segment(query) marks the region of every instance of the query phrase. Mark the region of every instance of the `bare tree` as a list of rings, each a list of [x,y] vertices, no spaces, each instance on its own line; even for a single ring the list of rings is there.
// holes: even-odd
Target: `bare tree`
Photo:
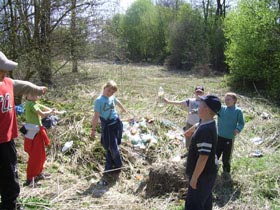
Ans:
[[[220,16],[221,17],[225,17],[226,9],[226,3],[225,1],[227,0],[222,0],[222,3],[221,0],[217,0],[216,2],[217,4],[216,13],[216,17]]]
[[[20,60],[22,69],[25,75],[20,77],[27,80],[37,73],[42,83],[52,84],[53,70],[52,62],[54,58],[52,48],[55,41],[52,36],[56,31],[61,29],[70,34],[71,38],[65,41],[66,37],[62,37],[61,48],[65,49],[65,54],[70,54],[68,61],[72,61],[73,65],[73,71],[78,71],[78,60],[82,57],[78,54],[84,52],[77,48],[82,48],[81,43],[85,45],[85,41],[80,39],[87,39],[84,28],[88,28],[92,20],[96,22],[98,14],[95,11],[97,7],[107,1],[104,0],[63,0],[59,1],[53,0],[2,0],[0,3],[0,43],[11,58]],[[66,49],[64,45],[68,45]]]
[[[202,1],[203,7],[203,9],[204,21],[206,25],[208,23],[209,9],[209,5],[210,7],[209,2],[209,0],[204,0]]]
[[[34,0],[35,4],[35,14],[37,14],[35,17],[35,21],[37,22],[37,26],[36,30],[40,32],[41,33],[36,33],[35,42],[35,48],[38,53],[36,53],[37,57],[37,69],[39,74],[40,80],[44,83],[48,84],[52,84],[51,58],[50,54],[50,50],[49,41],[51,30],[51,24],[50,20],[51,12],[51,4],[50,0],[44,0],[40,1],[38,0]]]
[[[78,72],[78,62],[77,55],[76,44],[77,36],[76,38],[77,33],[76,24],[76,0],[71,0],[72,4],[71,21],[71,25],[70,29],[71,33],[71,49],[72,67],[72,72]]]

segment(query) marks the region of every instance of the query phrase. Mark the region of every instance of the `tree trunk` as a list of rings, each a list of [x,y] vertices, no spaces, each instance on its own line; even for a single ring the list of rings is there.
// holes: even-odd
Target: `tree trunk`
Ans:
[[[222,5],[220,1],[220,0],[215,1],[217,2],[216,15],[217,17],[221,16],[222,12]]]
[[[222,0],[218,0],[216,1],[217,3],[216,14],[216,18],[220,17],[224,17],[225,19],[226,8],[225,10],[226,0],[223,0],[222,4],[221,1]]]
[[[209,11],[209,0],[206,1],[206,4],[205,1],[205,0],[202,1],[203,7],[204,21],[207,26],[208,21]]]
[[[72,0],[71,3],[72,3],[71,20],[71,28],[70,26],[71,34],[71,52],[72,68],[72,72],[78,72],[78,68],[77,53],[77,36],[76,19],[76,0]]]
[[[38,29],[37,27],[36,48],[36,52],[37,50],[36,57],[37,57],[36,64],[40,79],[43,84],[52,84],[52,80],[51,61],[51,54],[49,44],[50,28],[50,0],[42,0],[41,6],[37,0],[37,9],[39,9],[39,11],[35,12],[37,15],[38,20],[34,20],[37,24]]]

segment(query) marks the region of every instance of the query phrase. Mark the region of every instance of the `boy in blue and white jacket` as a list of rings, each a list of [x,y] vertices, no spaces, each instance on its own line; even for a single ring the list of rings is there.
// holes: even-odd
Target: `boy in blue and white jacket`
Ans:
[[[230,167],[231,169],[230,163],[233,147],[234,140],[235,136],[241,132],[244,127],[244,121],[243,114],[242,110],[238,107],[236,106],[237,98],[236,94],[232,92],[229,92],[225,94],[225,106],[224,104],[218,114],[218,139],[216,153],[218,160],[222,155],[223,169],[224,174],[229,174],[230,172]]]

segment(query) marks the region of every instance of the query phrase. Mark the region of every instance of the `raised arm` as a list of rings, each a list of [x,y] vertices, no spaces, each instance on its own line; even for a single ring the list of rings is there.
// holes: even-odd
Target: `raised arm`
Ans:
[[[182,107],[185,103],[185,101],[173,101],[166,98],[163,98],[164,102],[168,104],[177,105],[181,105]]]
[[[45,94],[46,90],[47,92],[47,87],[43,86],[38,86],[30,82],[21,80],[13,80],[14,91],[14,95],[16,96],[32,94],[30,95],[37,95],[39,96]]]
[[[37,114],[41,116],[41,117],[45,117],[49,115],[54,113],[54,109],[52,109],[44,105],[40,104],[37,105],[39,105],[39,109],[37,110]]]

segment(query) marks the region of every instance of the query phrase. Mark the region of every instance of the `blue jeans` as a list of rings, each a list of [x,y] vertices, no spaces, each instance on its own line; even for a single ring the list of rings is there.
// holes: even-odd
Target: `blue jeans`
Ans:
[[[123,126],[121,121],[118,118],[114,120],[105,120],[101,118],[102,125],[102,129],[101,142],[106,151],[106,157],[105,170],[109,170],[122,167],[122,160],[118,145],[121,143],[122,133]]]

